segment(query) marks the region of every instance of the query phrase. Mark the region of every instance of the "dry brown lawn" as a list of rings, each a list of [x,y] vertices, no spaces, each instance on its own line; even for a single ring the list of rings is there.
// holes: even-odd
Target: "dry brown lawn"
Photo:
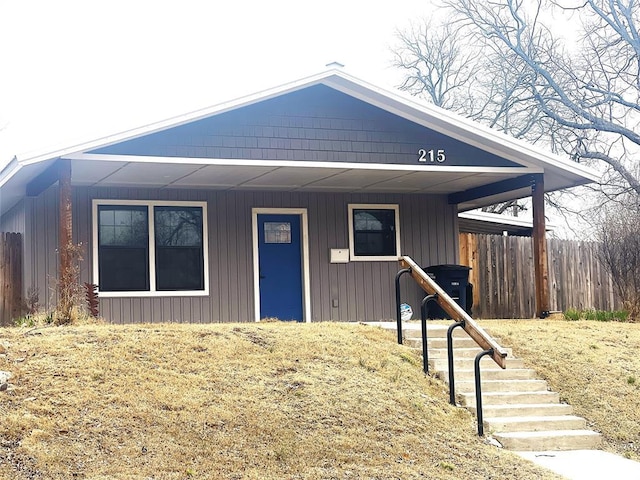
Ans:
[[[549,320],[517,320],[509,321],[481,321],[484,328],[500,338],[504,346],[513,347],[514,355],[522,357],[530,368],[534,368],[540,376],[548,381],[552,389],[560,393],[561,399],[573,405],[576,414],[586,418],[590,427],[603,434],[606,449],[636,460],[640,460],[640,324],[612,322]]]
[[[465,410],[449,406],[444,385],[422,374],[416,354],[394,343],[394,334],[372,327],[355,324],[288,324],[274,323],[232,325],[91,325],[43,328],[33,331],[15,328],[0,330],[0,369],[12,372],[11,389],[0,393],[0,479],[188,479],[192,478],[251,479],[548,479],[559,478],[512,454],[484,444],[476,435],[474,420]]]

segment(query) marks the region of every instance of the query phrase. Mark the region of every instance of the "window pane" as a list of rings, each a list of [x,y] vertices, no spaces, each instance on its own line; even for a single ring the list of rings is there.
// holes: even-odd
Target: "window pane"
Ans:
[[[194,247],[158,247],[156,250],[156,288],[160,291],[199,290],[204,290],[204,276],[202,252],[200,248]]]
[[[203,227],[202,207],[154,207],[156,258],[156,289],[163,291],[190,290],[204,290]]]
[[[282,243],[291,244],[291,224],[288,222],[264,222],[264,231],[265,243]]]
[[[139,206],[103,205],[99,207],[99,245],[121,246],[134,247],[132,246],[145,247],[148,245],[148,232],[147,207]]]
[[[147,249],[139,248],[103,247],[99,249],[99,291],[149,291],[148,258],[148,254]]]
[[[354,254],[357,256],[393,256],[397,255],[396,241],[395,210],[391,209],[353,209],[353,216],[354,242]]]
[[[102,205],[98,207],[99,215],[98,235],[99,287],[101,291],[149,291],[149,279],[148,228],[147,207],[143,206],[115,205]]]
[[[99,214],[100,224],[103,225],[114,225],[115,223],[114,212],[113,210],[107,210],[102,207],[99,207],[100,212]]]
[[[155,230],[156,244],[160,246],[202,246],[202,208],[198,207],[155,207]]]

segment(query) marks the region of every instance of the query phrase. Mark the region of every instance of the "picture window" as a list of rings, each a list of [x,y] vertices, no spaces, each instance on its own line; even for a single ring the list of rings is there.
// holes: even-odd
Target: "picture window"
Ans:
[[[96,242],[94,266],[97,285],[101,294],[138,294],[142,296],[163,294],[167,292],[203,294],[207,292],[206,265],[206,204],[199,202],[180,202],[169,204],[160,202],[94,201]]]

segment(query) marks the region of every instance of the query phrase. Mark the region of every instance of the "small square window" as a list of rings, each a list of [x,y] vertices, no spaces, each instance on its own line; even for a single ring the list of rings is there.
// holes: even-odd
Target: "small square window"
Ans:
[[[351,259],[363,261],[397,260],[400,254],[398,206],[394,205],[349,205],[349,235]]]
[[[286,244],[291,244],[291,224],[288,222],[264,222],[265,243],[269,243],[273,244],[277,243]]]

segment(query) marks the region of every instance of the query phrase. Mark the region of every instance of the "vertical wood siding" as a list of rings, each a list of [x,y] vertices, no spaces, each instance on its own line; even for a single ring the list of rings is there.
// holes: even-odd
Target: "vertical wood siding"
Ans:
[[[13,320],[20,316],[22,312],[23,300],[22,276],[23,276],[22,260],[23,256],[22,251],[22,234],[18,233],[0,233],[0,326],[6,326],[11,324]]]
[[[25,233],[25,200],[22,200],[3,215],[0,219],[0,232],[4,232]]]
[[[479,318],[531,318],[535,316],[535,291],[532,241],[530,237],[502,236],[462,233],[460,237],[460,263],[471,267],[470,280],[474,287],[474,296],[473,315]],[[611,278],[597,259],[594,243],[567,240],[549,239],[547,243],[548,247],[550,303],[552,311],[565,311],[570,308],[581,309],[616,310],[621,308],[620,299],[614,294]]]
[[[206,201],[208,206],[210,295],[206,297],[100,298],[100,313],[108,320],[119,323],[144,322],[244,322],[253,320],[254,306],[251,208],[306,208],[308,212],[310,269],[311,309],[313,321],[363,321],[395,318],[394,289],[393,280],[398,268],[397,262],[351,262],[347,264],[330,264],[329,253],[330,248],[348,248],[348,203],[398,203],[400,210],[401,251],[423,265],[455,263],[458,257],[457,219],[455,206],[448,205],[445,196],[388,194],[311,193],[252,191],[224,191],[75,187],[74,192],[73,219],[74,242],[83,244],[84,257],[80,267],[81,282],[92,281],[91,261],[92,241],[91,199]],[[34,233],[29,249],[33,258],[30,275],[41,292],[49,291],[57,269],[57,191],[54,185],[34,201],[31,227]],[[417,311],[420,299],[419,290],[407,280],[403,285],[407,302]],[[48,296],[48,307],[56,296]]]

